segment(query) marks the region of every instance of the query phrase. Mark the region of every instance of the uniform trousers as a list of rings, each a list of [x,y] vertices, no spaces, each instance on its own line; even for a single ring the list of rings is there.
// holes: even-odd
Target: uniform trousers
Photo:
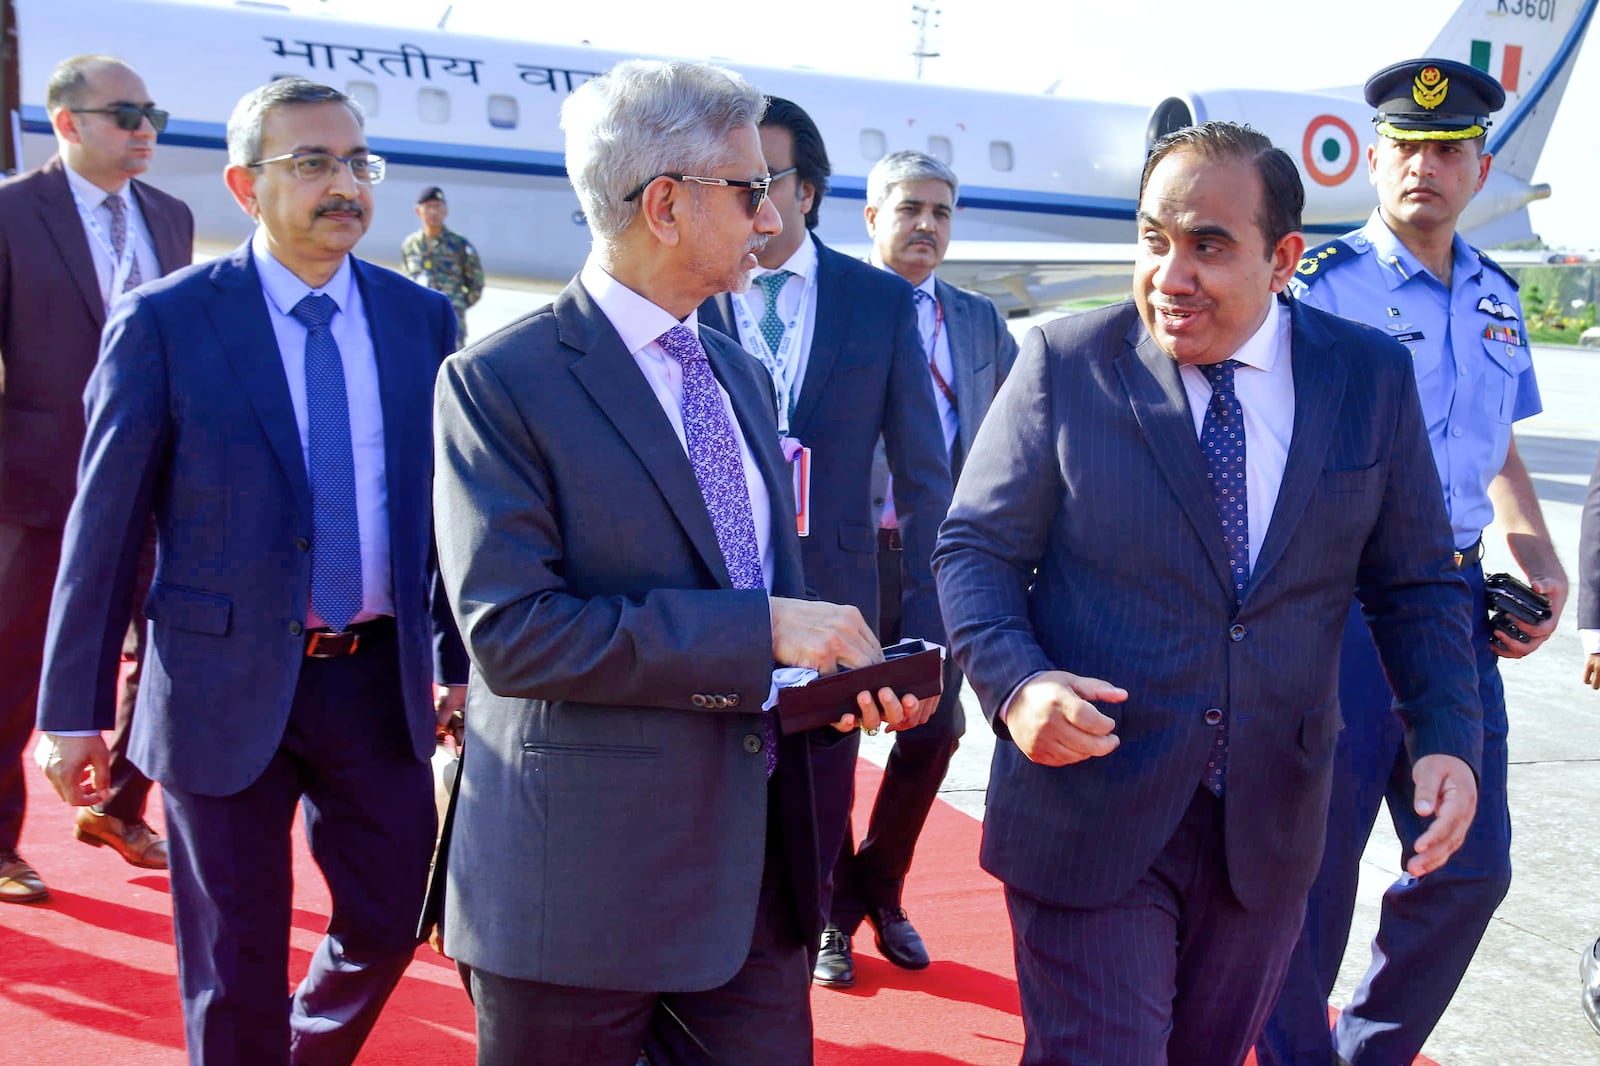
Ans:
[[[1370,967],[1333,1029],[1332,1048],[1351,1065],[1411,1063],[1449,1004],[1491,918],[1509,888],[1511,828],[1507,792],[1507,716],[1497,658],[1490,644],[1481,565],[1462,570],[1473,595],[1474,643],[1483,720],[1484,744],[1476,814],[1465,841],[1444,867],[1419,880],[1403,874],[1384,894]],[[1404,732],[1369,631],[1356,605],[1348,615],[1341,660],[1340,701],[1345,724],[1337,747],[1325,853],[1284,989],[1256,1050],[1261,1066],[1326,1066],[1330,1059],[1327,1005],[1346,948],[1356,896],[1360,860],[1381,804],[1386,803],[1402,848],[1401,865],[1413,855],[1412,846],[1430,822],[1415,815],[1412,763],[1404,747]]]

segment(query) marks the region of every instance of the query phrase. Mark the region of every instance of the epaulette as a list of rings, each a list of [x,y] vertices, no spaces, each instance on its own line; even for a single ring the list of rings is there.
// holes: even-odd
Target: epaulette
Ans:
[[[1359,256],[1359,252],[1343,239],[1335,239],[1313,249],[1309,249],[1299,262],[1294,275],[1306,286],[1314,284],[1317,279],[1329,271],[1354,260]]]
[[[1480,262],[1486,267],[1494,271],[1506,279],[1514,291],[1520,287],[1516,279],[1509,274],[1506,269],[1481,250],[1474,249]]]

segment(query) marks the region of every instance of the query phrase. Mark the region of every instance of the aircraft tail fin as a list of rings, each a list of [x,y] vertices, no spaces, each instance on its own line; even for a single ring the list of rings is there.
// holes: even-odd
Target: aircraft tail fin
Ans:
[[[1495,155],[1495,169],[1530,181],[1588,28],[1600,0],[1466,0],[1424,54],[1466,62],[1498,79],[1508,94],[1506,107],[1496,116],[1488,135],[1488,148]]]

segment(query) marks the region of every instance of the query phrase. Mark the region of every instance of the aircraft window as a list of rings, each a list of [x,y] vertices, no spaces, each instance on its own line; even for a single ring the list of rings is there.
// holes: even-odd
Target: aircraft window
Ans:
[[[937,135],[928,137],[928,154],[947,164],[952,162],[953,153],[951,141],[948,137]]]
[[[374,83],[365,81],[352,81],[347,83],[346,94],[355,100],[359,104],[367,119],[378,115],[380,107],[380,99],[378,89]]]
[[[991,168],[997,171],[1008,172],[1012,170],[1014,165],[1013,152],[1011,144],[1005,141],[991,141],[989,149]]]
[[[885,135],[882,131],[873,129],[862,129],[860,136],[860,146],[863,157],[874,164],[887,153],[887,144]]]
[[[431,124],[444,124],[450,121],[450,98],[445,91],[432,88],[423,88],[418,91],[417,105],[419,118],[424,122]]]
[[[516,98],[506,95],[497,94],[487,97],[488,120],[492,128],[503,129],[515,129],[518,122],[518,104]]]

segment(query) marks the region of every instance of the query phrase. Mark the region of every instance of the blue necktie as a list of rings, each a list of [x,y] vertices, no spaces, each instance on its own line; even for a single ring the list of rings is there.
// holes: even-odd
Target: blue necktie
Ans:
[[[762,289],[766,301],[763,315],[759,322],[759,329],[771,352],[776,356],[785,332],[785,325],[778,313],[777,298],[790,277],[794,276],[792,272],[785,270],[777,270],[755,279],[755,283]]]
[[[289,312],[308,329],[305,345],[305,374],[309,444],[309,466],[313,516],[311,606],[324,623],[335,632],[342,632],[359,612],[362,602],[361,550],[355,491],[355,474],[347,392],[340,351],[328,325],[338,307],[328,295],[308,294]]]
[[[687,451],[716,534],[732,584],[737,589],[765,589],[748,486],[744,474],[741,452],[705,351],[696,334],[679,324],[656,339],[664,351],[682,365],[682,414]],[[776,762],[776,737],[771,714],[763,715],[769,777]]]
[[[1197,367],[1211,385],[1213,396],[1204,418],[1201,437],[1214,503],[1220,520],[1234,585],[1236,609],[1241,603],[1250,570],[1249,555],[1248,504],[1246,485],[1246,441],[1242,408],[1234,391],[1234,372],[1239,364],[1231,359],[1219,363]],[[1223,792],[1228,748],[1228,719],[1226,712],[1219,725],[1204,781],[1206,787],[1219,797]]]

